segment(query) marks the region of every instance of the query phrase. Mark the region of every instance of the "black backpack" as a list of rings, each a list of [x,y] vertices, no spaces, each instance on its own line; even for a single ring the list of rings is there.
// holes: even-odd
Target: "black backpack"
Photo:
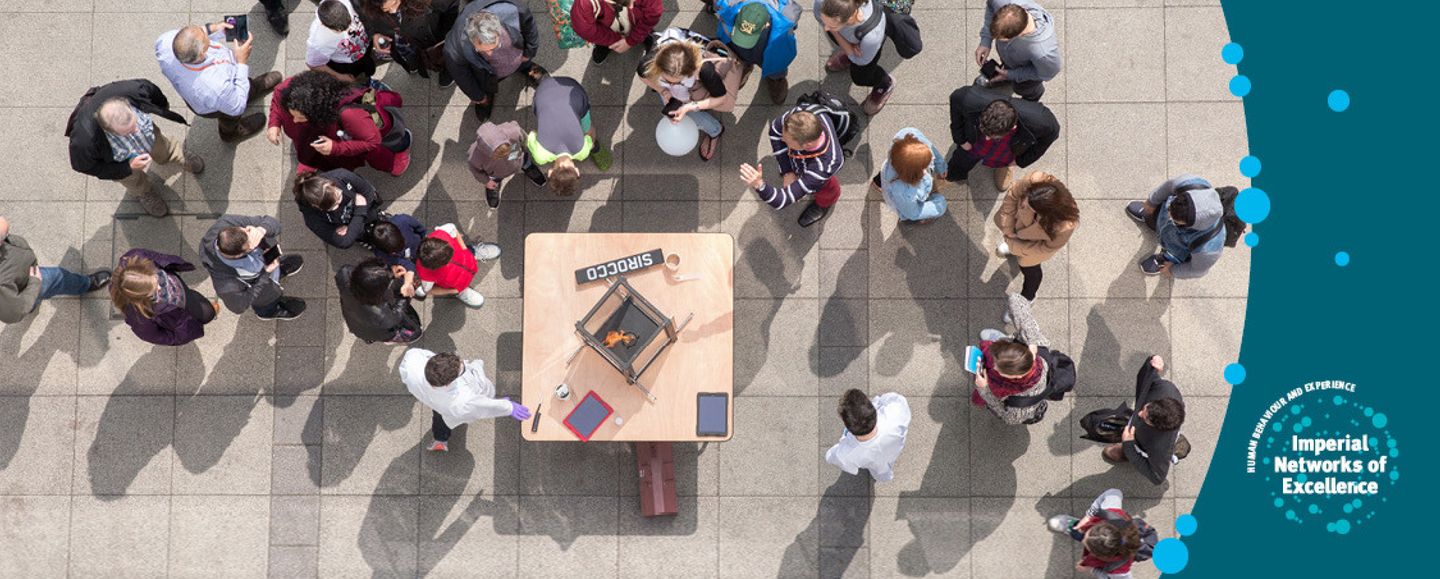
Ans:
[[[1114,409],[1101,409],[1093,411],[1081,418],[1080,425],[1084,432],[1081,438],[1103,443],[1120,443],[1123,429],[1127,426],[1133,413],[1126,403],[1122,403]]]
[[[797,99],[797,107],[817,115],[824,115],[828,117],[840,141],[844,157],[848,158],[853,155],[853,150],[848,145],[860,134],[860,128],[857,120],[859,116],[843,101],[838,97],[821,89],[801,96]]]
[[[1132,517],[1126,518],[1107,509],[1099,509],[1099,515],[1104,521],[1109,522],[1123,528],[1132,525],[1137,526],[1141,540],[1141,546],[1133,558],[1133,562],[1143,562],[1152,558],[1155,545],[1159,542],[1158,533],[1155,528],[1139,517]],[[1100,569],[1108,573],[1125,565],[1128,560],[1121,560],[1108,563]]]
[[[1231,186],[1215,187],[1223,207],[1223,214],[1219,224],[1208,233],[1193,240],[1190,245],[1190,250],[1193,251],[1206,244],[1218,233],[1222,225],[1225,232],[1224,246],[1235,248],[1239,240],[1245,233],[1248,225],[1236,215],[1234,205],[1239,192],[1237,188]],[[1173,192],[1171,196],[1194,190],[1209,188],[1207,185],[1192,184],[1179,187]]]
[[[1077,380],[1077,373],[1073,360],[1067,355],[1062,352],[1045,347],[1038,347],[1037,356],[1043,359],[1047,366],[1047,381],[1045,389],[1038,394],[1030,396],[1011,396],[1004,399],[1003,404],[1008,407],[1015,408],[1023,408],[1033,406],[1046,400],[1055,401],[1062,401],[1066,393],[1073,390]]]

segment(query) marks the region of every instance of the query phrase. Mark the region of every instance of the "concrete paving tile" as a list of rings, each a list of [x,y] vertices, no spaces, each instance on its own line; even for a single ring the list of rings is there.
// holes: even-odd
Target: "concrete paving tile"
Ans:
[[[628,444],[599,442],[586,444],[564,442],[522,443],[519,448],[519,483],[522,494],[553,496],[616,496],[618,487],[617,480],[621,461],[635,461],[629,454]]]
[[[274,496],[270,497],[269,544],[273,546],[317,546],[320,523],[320,498],[317,494],[309,496]]]
[[[1106,301],[1071,299],[1072,353],[1080,377],[1075,393],[1080,396],[1134,396],[1135,374],[1152,353],[1170,358],[1171,349],[1169,312],[1172,306],[1168,300],[1123,299],[1113,298]]]
[[[167,554],[170,531],[171,498],[160,496],[75,496],[72,500],[69,544],[89,546],[70,552],[69,575],[79,577],[157,577],[167,574]]]
[[[418,549],[417,545],[419,498],[414,496],[328,496],[322,498],[319,559],[319,576],[326,577],[366,575],[380,577],[416,576]]]
[[[968,217],[964,211],[951,211],[927,225],[903,224],[881,215],[883,203],[869,202],[871,219],[877,226],[870,237],[869,252],[870,294],[871,298],[964,298],[967,290],[966,263],[972,244],[965,233]]]
[[[32,202],[12,202],[5,200],[5,217],[10,222],[11,233],[26,240],[35,254],[38,266],[59,266],[78,273],[89,273],[83,266],[80,248],[84,241],[84,222],[85,204],[79,201],[67,202],[50,201]]]
[[[906,495],[899,497],[877,497],[870,518],[870,535],[868,543],[870,573],[871,577],[942,577],[971,578],[972,549],[970,500],[930,498]]]
[[[434,157],[431,165],[413,165],[412,171],[428,168],[431,174],[425,196],[426,201],[485,201],[485,191],[483,184],[476,180],[468,165],[469,147],[474,143],[476,131],[480,124],[468,107],[430,107],[431,124],[434,128],[432,140],[429,146]],[[526,197],[526,189],[530,184],[523,174],[518,173],[501,184],[502,201],[523,201]],[[515,110],[500,108],[492,116],[491,122],[499,125],[513,120],[527,130],[534,127],[533,114],[528,110]]]
[[[906,398],[911,407],[912,419],[904,451],[895,466],[895,477],[892,481],[875,483],[874,494],[880,496],[964,497],[971,493],[972,465],[972,451],[968,439],[973,411],[960,399],[911,396]]]
[[[717,544],[719,540],[719,499],[715,497],[687,497],[680,500],[679,514],[672,516],[643,517],[641,513],[641,501],[637,498],[626,498],[619,501],[618,564],[622,576],[670,577],[715,577],[719,568]]]
[[[519,350],[501,349],[502,336],[520,333],[522,323],[521,300],[487,296],[483,308],[471,309],[454,298],[437,298],[432,301],[430,322],[421,338],[413,346],[436,352],[454,352],[466,360],[479,360],[483,362],[485,376],[495,381],[500,368],[518,368],[521,363]],[[396,379],[396,393],[406,390],[403,384]],[[498,358],[503,355],[512,357],[504,360]]]
[[[1239,359],[1240,340],[1244,327],[1245,298],[1218,298],[1214,299],[1176,299],[1172,311],[1173,334],[1181,340],[1173,350],[1174,359],[1168,359],[1170,379],[1180,386],[1185,394],[1228,396],[1232,388],[1223,380],[1223,370],[1226,365]]]
[[[519,446],[519,433],[515,422],[507,417],[497,419],[478,421],[467,425],[453,433],[446,453],[422,452],[420,459],[420,493],[429,495],[476,494],[487,496],[514,494],[518,492]]]
[[[1042,496],[1068,486],[1071,482],[1072,439],[1078,435],[1074,399],[1068,399],[1059,402],[1049,401],[1045,419],[1037,425],[1023,426],[1007,425],[985,409],[973,407],[966,400],[967,412],[971,415],[969,436],[971,464],[970,482],[973,497]]]
[[[924,51],[909,60],[900,60],[893,44],[889,43],[884,48],[883,62],[895,62],[890,70],[897,83],[897,89],[888,104],[934,104],[946,102],[955,85],[975,77],[979,70],[973,59],[955,56],[972,54],[976,41],[970,35],[953,33],[954,29],[963,27],[967,17],[964,7],[952,4],[952,9],[937,10],[925,15],[926,23],[957,22],[950,33],[924,35]],[[821,38],[818,25],[813,33],[806,29],[807,34],[815,34],[822,46],[830,41]],[[892,109],[888,105],[876,118],[889,114]],[[947,79],[947,82],[936,82],[937,77]]]
[[[502,205],[502,211],[490,215],[484,203],[426,202],[425,207],[427,218],[426,224],[432,228],[448,223],[454,223],[471,243],[492,242],[501,245],[502,253],[498,259],[478,264],[477,280],[471,285],[488,298],[509,297],[522,297],[522,278],[524,259],[524,240],[527,204],[511,203]]]
[[[274,578],[300,579],[318,577],[318,571],[317,566],[319,554],[319,547],[313,546],[273,546],[269,548],[268,561],[268,576]]]
[[[0,560],[0,574],[9,577],[55,577],[67,575],[69,556],[71,498],[67,496],[4,496],[0,501],[0,544],[6,545],[6,557]]]
[[[1069,177],[1066,184],[1076,199],[1142,199],[1157,185],[1169,177],[1164,159],[1156,153],[1167,147],[1165,119],[1167,105],[1160,103],[1114,103],[1080,104],[1068,104],[1067,140],[1078,145],[1069,150]],[[1082,220],[1088,224],[1090,215],[1082,211]],[[1112,203],[1117,206],[1123,207],[1123,203]],[[1100,142],[1105,146],[1092,146]]]
[[[6,372],[0,374],[0,392],[7,395],[36,396],[67,396],[75,394],[77,386],[78,335],[83,305],[82,300],[56,299],[44,302],[20,323],[6,325],[0,329],[0,351],[8,360]]]
[[[813,370],[818,362],[818,321],[815,316],[819,304],[813,300],[792,298],[787,300],[749,299],[737,300],[735,304],[735,372],[734,381],[736,394],[743,392],[749,395],[812,395],[816,392],[817,378]]]
[[[524,226],[525,234],[540,232],[620,232],[623,228],[623,203],[615,201],[582,201],[558,200],[556,201],[535,201],[525,202]]]
[[[1137,264],[1142,259],[1154,254],[1158,246],[1155,235],[1144,226],[1131,220],[1124,212],[1126,201],[1077,200],[1085,226],[1077,229],[1067,246],[1069,261],[1067,276],[1069,280],[1069,296],[1074,298],[1127,297],[1164,297],[1169,295],[1175,281],[1169,276],[1147,276],[1140,271]]]
[[[123,79],[145,78],[159,86],[169,102],[171,110],[189,115],[190,111],[171,83],[160,73],[155,54],[155,42],[163,34],[190,24],[189,5],[185,0],[141,0],[134,2],[122,0],[97,0],[94,5],[96,27],[103,30],[104,42],[92,42],[87,59],[90,65],[80,76],[88,78],[90,86],[97,86]],[[86,90],[82,88],[72,95],[63,95],[72,100],[71,107]],[[163,131],[169,132],[176,125],[164,120]]]
[[[720,497],[719,502],[719,567],[721,577],[811,577],[819,574],[819,497],[808,496],[766,498],[752,497]]]
[[[1243,105],[1239,102],[1217,102],[1213,103],[1169,103],[1166,109],[1167,154],[1169,171],[1167,177],[1188,172],[1200,175],[1218,186],[1228,185],[1243,189],[1249,186],[1249,180],[1239,173],[1239,160],[1249,153],[1245,122],[1233,119],[1243,119]]]
[[[868,300],[860,299],[830,299],[822,301],[822,312],[818,332],[820,346],[865,346],[869,343]]]
[[[1226,63],[1219,57],[1221,50],[1230,40],[1223,10],[1217,4],[1213,6],[1170,8],[1165,9],[1166,96],[1169,101],[1238,101],[1228,90],[1229,79],[1236,74],[1236,68]]]
[[[199,176],[186,176],[186,199],[198,202],[213,200],[249,200],[278,203],[291,201],[290,187],[294,172],[293,162],[286,162],[288,142],[282,141],[280,146],[270,144],[265,138],[257,136],[236,144],[227,144],[220,141],[216,120],[196,119],[187,134],[187,149],[200,153],[206,160],[206,171]],[[268,113],[263,101],[256,101],[247,109],[246,113]],[[262,29],[269,31],[268,25],[261,25],[250,30]],[[252,74],[259,74],[262,69],[252,66]],[[258,51],[259,35],[255,43]]]
[[[268,535],[270,516],[270,499],[262,496],[177,496],[172,499],[170,522],[171,526],[168,571],[172,576],[257,577],[267,573]]]
[[[417,492],[419,481],[419,458],[421,425],[429,425],[430,412],[408,396],[357,396],[330,398],[325,403],[324,441],[321,486],[327,494],[413,494]]]
[[[93,178],[74,172],[68,164],[68,140],[61,138],[74,103],[70,102],[47,108],[32,107],[0,109],[0,120],[17,142],[26,142],[26,147],[12,147],[0,161],[0,170],[10,177],[0,184],[0,200],[6,201],[8,214],[16,201],[37,199],[37,191],[44,191],[43,199],[58,201],[80,201],[86,199],[86,181]],[[15,214],[10,214],[15,233],[25,236],[28,229],[32,236],[40,235],[39,228],[28,228]],[[65,251],[67,246],[43,248],[35,246],[36,251]],[[77,101],[86,89],[82,88],[72,96]]]
[[[871,577],[869,562],[870,549],[866,547],[820,547],[819,551],[820,577],[834,577],[844,579],[858,579]]]
[[[293,323],[261,320],[248,310],[241,314],[233,314],[222,308],[222,312],[205,328],[210,339],[197,340],[192,347],[180,348],[177,353],[176,395],[197,395],[248,394],[252,396],[271,389],[274,380],[276,355],[274,335],[277,323]]]
[[[816,422],[819,411],[817,399],[796,397],[776,398],[739,397],[734,400],[735,427],[733,440],[719,446],[720,496],[804,496],[818,494],[815,455],[820,451],[817,436],[819,426]]]
[[[813,228],[801,228],[795,221],[802,209],[792,206],[778,212],[762,203],[747,198],[733,203],[725,202],[721,204],[722,221],[721,230],[735,238],[737,252],[734,273],[735,297],[740,298],[760,298],[817,297],[819,288],[817,234]]]
[[[282,347],[277,349],[274,363],[275,369],[273,392],[278,396],[293,396],[303,393],[314,395],[319,394],[320,388],[324,381],[325,368],[322,363],[325,357],[323,348],[315,347],[300,347],[292,348]],[[313,306],[315,310],[314,316],[322,316],[326,308],[325,300],[316,300]]]
[[[867,298],[869,293],[868,274],[869,257],[865,250],[822,250],[820,256],[820,289],[822,298]]]
[[[8,56],[0,66],[0,77],[12,79],[26,79],[26,82],[12,82],[0,89],[0,100],[9,103],[25,103],[30,106],[56,106],[70,108],[89,87],[85,74],[77,74],[74,66],[36,67],[31,64],[38,62],[82,63],[81,67],[88,69],[91,56],[89,42],[74,42],[56,43],[47,41],[62,35],[91,37],[93,18],[90,14],[66,14],[64,19],[45,14],[13,14],[0,25],[0,52]]]
[[[1176,494],[1177,468],[1172,468],[1168,481],[1160,485],[1154,485],[1130,464],[1111,465],[1101,458],[1102,444],[1091,441],[1078,439],[1079,429],[1075,426],[1073,447],[1075,451],[1072,461],[1073,481],[1070,487],[1058,493],[1059,496],[1069,496],[1088,501],[1108,488],[1119,488],[1128,498],[1145,499],[1153,502],[1161,497]],[[1114,408],[1124,401],[1133,407],[1133,388],[1129,396],[1088,397],[1076,399],[1076,414],[1080,416],[1100,408]],[[1195,457],[1198,452],[1201,440],[1197,440]],[[1191,401],[1187,400],[1187,411]]]
[[[1051,533],[1044,524],[1047,517],[1069,511],[1070,502],[1066,499],[1048,498],[1019,500],[1012,498],[976,498],[971,500],[971,527],[973,546],[972,570],[976,577],[1020,576],[1027,577],[1070,577],[1079,552],[1073,550],[1073,539]],[[1018,552],[1026,555],[1017,557]]]
[[[94,0],[50,0],[45,2],[37,3],[33,5],[17,5],[10,9],[15,12],[91,12],[94,8]]]
[[[689,497],[696,496],[705,497],[718,495],[719,482],[719,443],[713,446],[708,443],[673,443],[672,448],[674,463],[675,484],[677,497]],[[617,460],[619,469],[618,484],[618,494],[623,498],[638,497],[641,491],[637,460],[632,447],[628,453],[622,453]]]
[[[926,299],[913,301],[901,300],[872,300],[870,310],[870,388],[872,392],[895,391],[905,395],[936,396],[968,396],[964,384],[968,380],[959,359],[969,341],[965,331],[966,306],[963,300],[937,300]]]
[[[511,496],[485,498],[471,494],[455,496],[427,496],[419,498],[419,540],[418,576],[449,577],[473,576],[494,577],[515,577],[518,560],[519,498]]]
[[[317,495],[320,491],[319,479],[322,466],[322,448],[321,444],[307,445],[277,445],[271,447],[271,467],[270,494],[275,495]]]
[[[336,324],[327,324],[327,350],[334,349],[326,354],[326,371],[323,392],[326,395],[405,394],[396,369],[405,348],[379,342],[368,345],[349,332],[343,322],[338,299],[328,301],[327,320],[336,320]],[[421,304],[415,303],[417,311]],[[428,319],[422,313],[422,320]]]
[[[272,406],[252,396],[196,396],[176,399],[174,450],[176,457],[172,490],[173,494],[240,494],[261,495],[270,493],[271,442],[273,434]]]
[[[820,246],[825,249],[863,250],[868,248],[868,239],[874,226],[872,220],[875,216],[867,210],[868,206],[863,199],[869,185],[842,185],[841,200],[832,208],[830,213],[821,223],[816,225],[820,230]]]
[[[1152,102],[1164,100],[1165,55],[1153,48],[1164,44],[1164,11],[1158,7],[1120,10],[1079,10],[1066,13],[1066,50],[1065,57],[1067,100],[1072,103],[1082,102],[1143,101]],[[1116,30],[1126,30],[1128,34],[1112,34]]]
[[[1182,428],[1182,432],[1192,444],[1192,452],[1172,469],[1171,477],[1177,497],[1192,498],[1198,496],[1209,468],[1227,409],[1229,399],[1212,397],[1191,397],[1186,399],[1186,421]]]
[[[720,232],[720,201],[652,201],[636,202],[626,200],[622,205],[623,229],[628,232],[684,233],[699,232]],[[592,219],[591,230],[596,230]]]
[[[71,492],[74,463],[74,455],[63,450],[74,444],[76,398],[67,396],[2,396],[0,400],[0,419],[8,427],[0,437],[0,495],[65,495]]]
[[[618,499],[612,496],[558,497],[524,496],[520,498],[518,546],[521,553],[525,553],[528,561],[543,562],[543,564],[527,565],[520,570],[525,577],[573,577],[579,575],[598,577],[618,575]]]
[[[339,266],[330,267],[327,254],[315,252],[308,253],[320,256],[314,265],[318,267],[312,275],[308,267],[295,277],[305,276],[309,274],[319,278],[316,289],[310,290],[316,292],[314,297],[300,297],[306,301],[306,309],[300,318],[276,323],[275,334],[278,357],[284,358],[283,350],[291,348],[321,347],[325,346],[327,323],[330,308],[326,297],[329,292],[334,291],[334,275]],[[308,376],[316,371],[323,372],[324,368],[319,364],[315,364],[312,369],[306,370],[303,375]],[[320,382],[320,376],[315,376],[310,386],[317,386]],[[299,378],[283,377],[293,383]],[[338,302],[338,296],[330,298]],[[316,360],[324,360],[321,354]],[[343,319],[335,322],[343,324]],[[284,368],[276,367],[283,372]],[[287,287],[287,295],[291,288]]]
[[[819,395],[823,397],[832,397],[837,398],[851,388],[869,392],[869,356],[868,349],[864,347],[826,347],[819,350],[819,370],[820,382]]]
[[[124,396],[120,397],[81,397],[77,399],[76,416],[74,490],[81,494],[113,495],[124,494],[135,495],[171,494],[171,469],[174,452],[170,447],[173,439],[175,411],[173,396]]]

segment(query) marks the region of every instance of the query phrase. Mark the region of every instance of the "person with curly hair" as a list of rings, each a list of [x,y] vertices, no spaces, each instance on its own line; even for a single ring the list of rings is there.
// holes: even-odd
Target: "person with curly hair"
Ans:
[[[385,128],[395,130],[395,109],[404,104],[399,94],[389,91],[374,91],[374,103],[363,102],[373,88],[353,86],[322,72],[308,70],[286,80],[277,87],[270,107],[267,137],[272,144],[279,145],[282,130],[292,141],[297,156],[297,172],[338,169],[356,169],[364,165],[398,176],[404,173],[410,162],[408,138],[404,139],[404,150],[393,151],[384,143],[387,132],[377,125],[377,117]]]

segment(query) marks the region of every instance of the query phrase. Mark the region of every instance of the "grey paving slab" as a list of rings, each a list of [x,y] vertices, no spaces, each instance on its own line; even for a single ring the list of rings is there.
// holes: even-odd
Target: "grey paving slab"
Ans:
[[[975,498],[971,501],[971,529],[973,545],[973,569],[975,577],[1021,576],[1028,577],[1070,577],[1079,555],[1073,549],[1073,539],[1050,532],[1045,525],[1045,519],[1052,515],[1068,511],[1070,500],[1055,498],[1027,499],[1004,498]],[[1022,552],[1026,556],[1015,556]]]
[[[487,577],[516,577],[519,558],[519,500],[513,496],[484,497],[468,494],[460,495],[420,497],[418,522],[418,576],[442,577],[480,576]]]
[[[177,496],[172,499],[168,573],[172,576],[259,577],[267,573],[268,535],[270,516],[270,499],[262,496]]]
[[[621,203],[622,229],[627,232],[668,233],[719,232],[721,203],[717,201],[627,201]],[[593,220],[591,229],[596,231]]]
[[[793,205],[778,211],[750,197],[733,202],[721,202],[722,217],[721,230],[734,238],[736,245],[736,264],[734,273],[735,298],[761,298],[816,297],[819,291],[817,233],[812,229],[800,228],[796,221],[802,209]]]
[[[6,545],[6,557],[0,560],[0,575],[20,577],[61,576],[66,575],[69,555],[71,496],[7,496],[0,499],[4,514],[4,525],[0,525],[0,544]]]
[[[420,459],[420,493],[429,495],[476,494],[486,496],[518,494],[519,464],[519,423],[507,417],[477,421],[454,431],[446,453],[422,452]]]
[[[76,392],[79,353],[77,339],[83,303],[79,299],[54,299],[45,302],[18,324],[6,324],[0,331],[0,351],[14,363],[7,364],[7,371],[0,374],[0,393],[8,395],[33,396],[69,396]]]
[[[273,410],[273,444],[277,445],[311,444],[320,444],[323,425],[323,398],[311,395],[294,397],[278,395],[270,399]]]
[[[418,561],[418,496],[326,496],[321,501],[321,523],[318,574],[323,577],[346,576],[416,576]]]
[[[628,444],[599,442],[582,445],[569,443],[545,442],[541,443],[525,443],[520,446],[520,486],[522,494],[540,496],[616,496],[618,487],[617,480],[621,463],[634,461]]]
[[[1163,45],[1165,31],[1163,10],[1157,8],[1081,10],[1067,11],[1065,27],[1067,41],[1065,59],[1068,102],[1146,101],[1151,102],[1164,100],[1165,54],[1150,48]],[[1125,30],[1126,34],[1114,34],[1115,30]]]
[[[1069,151],[1069,179],[1065,182],[1076,199],[1142,199],[1155,187],[1169,177],[1165,160],[1155,153],[1166,148],[1166,103],[1072,103],[1066,106],[1069,122],[1065,125],[1067,142],[1077,143]],[[1087,225],[1089,216],[1082,211],[1082,218]]]
[[[820,503],[824,498],[815,496],[777,497],[723,497],[719,498],[719,521],[720,537],[718,543],[720,577],[817,577],[819,570]]]
[[[1226,30],[1224,12],[1215,1],[1208,6],[1194,6],[1167,8],[1165,12],[1166,91],[1167,99],[1171,101],[1239,101],[1228,89],[1229,81],[1237,72],[1235,67],[1221,60],[1221,49],[1231,40]],[[1200,3],[1190,0],[1190,4]]]
[[[526,577],[572,577],[580,574],[597,577],[618,577],[618,499],[614,497],[555,497],[525,496],[520,499],[519,551],[525,554],[521,572]]]
[[[269,542],[270,546],[317,546],[320,523],[320,506],[321,498],[317,495],[310,496],[274,496],[270,497]]]
[[[271,450],[271,478],[270,491],[274,496],[287,495],[315,495],[320,493],[320,478],[322,466],[322,444],[298,446],[274,446]]]
[[[87,549],[71,549],[68,574],[77,577],[153,577],[166,575],[168,566],[167,553],[171,532],[170,526],[171,498],[163,496],[82,496],[72,497],[69,545],[87,545]]]
[[[720,496],[812,496],[817,494],[816,474],[818,445],[816,419],[819,410],[814,397],[759,398],[739,397],[734,400],[734,437],[719,447]]]
[[[1181,386],[1185,394],[1228,396],[1232,387],[1223,380],[1223,370],[1225,366],[1238,360],[1240,345],[1236,337],[1241,336],[1244,328],[1245,298],[1218,298],[1214,299],[1186,299],[1176,300],[1172,309],[1173,333],[1177,341],[1173,349],[1174,359],[1168,360],[1171,379]]]
[[[934,396],[962,396],[963,372],[959,359],[969,339],[965,333],[966,305],[964,300],[872,300],[869,312],[871,326],[869,356],[871,390],[875,392],[894,391],[907,395]]]
[[[822,404],[827,400],[838,397],[851,388],[869,392],[869,356],[868,349],[864,347],[829,347],[820,348],[818,365],[819,381],[819,393],[822,398]]]
[[[978,419],[961,399],[913,396],[907,397],[912,413],[911,427],[907,433],[905,450],[895,464],[895,476],[892,481],[875,483],[874,492],[877,496],[965,497],[972,493],[972,480],[977,474],[972,456],[974,451],[968,441],[970,425]]]
[[[171,468],[175,453],[172,448],[175,412],[174,399],[168,396],[117,396],[113,397],[81,397],[77,399],[75,414],[74,475],[74,491],[80,494],[111,495],[169,495],[172,490]]]
[[[814,395],[818,383],[813,370],[818,359],[818,321],[815,315],[819,306],[815,300],[793,298],[788,300],[742,299],[735,302],[735,354],[734,382],[736,394],[761,395]]]
[[[224,310],[206,328],[212,339],[195,341],[192,346],[178,349],[176,365],[176,395],[254,395],[271,389],[274,381],[276,356],[273,337],[277,322],[258,319],[251,310],[237,315]],[[231,337],[227,343],[221,336]],[[204,295],[214,295],[212,291]]]
[[[1123,211],[1128,200],[1077,200],[1085,226],[1078,229],[1067,245],[1069,256],[1069,295],[1073,298],[1128,297],[1166,297],[1176,283],[1170,276],[1145,276],[1138,267],[1139,260],[1154,254],[1158,247],[1155,235],[1142,224],[1132,221]],[[1148,195],[1147,191],[1136,195],[1136,200]],[[1185,280],[1184,284],[1203,280]]]
[[[81,175],[71,170],[67,162],[55,162],[68,159],[68,140],[55,137],[62,134],[74,103],[58,103],[52,108],[9,108],[0,110],[0,119],[17,141],[27,142],[26,146],[12,148],[0,161],[0,169],[11,177],[0,183],[0,197],[9,207],[14,201],[31,200],[81,201],[85,199],[88,176]],[[19,220],[11,217],[16,234],[24,235],[24,229]],[[42,196],[36,196],[38,191],[47,192]]]
[[[0,66],[0,77],[16,79],[24,78],[29,82],[13,82],[0,89],[0,98],[9,103],[25,103],[29,106],[55,106],[72,107],[75,99],[89,87],[86,76],[71,66],[39,67],[31,66],[37,62],[83,63],[87,70],[90,60],[90,42],[53,43],[47,40],[63,35],[90,37],[93,32],[93,14],[67,14],[62,20],[45,14],[13,14],[0,27],[0,50],[8,56]]]
[[[965,499],[928,498],[911,495],[892,497],[876,497],[870,517],[868,549],[869,572],[872,577],[934,577],[967,578],[972,576],[971,569],[974,558],[970,501]]]
[[[272,407],[263,400],[253,396],[200,396],[176,399],[173,476],[172,490],[173,494],[231,494],[264,495],[270,493],[271,442],[273,433]]]
[[[269,549],[268,560],[268,576],[274,578],[303,578],[318,577],[318,571],[317,567],[319,547],[311,546],[273,546]]]
[[[1067,487],[1071,482],[1073,439],[1079,434],[1074,399],[1059,402],[1049,401],[1044,420],[1034,425],[1007,425],[984,408],[978,408],[964,401],[971,419],[968,439],[970,456],[969,480],[972,497],[1042,496]]]
[[[962,211],[952,211],[928,224],[903,223],[882,216],[883,203],[868,202],[874,227],[869,240],[870,297],[875,298],[958,298],[966,296],[966,258],[973,252],[968,246],[974,243],[964,234],[969,219]],[[936,267],[943,262],[947,267]]]
[[[1168,300],[1112,299],[1102,301],[1073,299],[1071,303],[1072,339],[1072,356],[1083,373],[1076,391],[1079,396],[1109,395],[1134,397],[1135,374],[1152,353],[1168,357],[1171,350],[1169,311],[1172,307]]]
[[[418,486],[419,453],[421,425],[429,426],[429,413],[410,397],[336,397],[326,400],[321,485],[330,494],[414,494]]]
[[[618,567],[623,577],[715,577],[719,572],[719,554],[716,546],[719,539],[719,497],[697,497],[685,500],[678,514],[673,516],[643,517],[640,512],[641,504],[638,498],[621,499],[619,509]]]
[[[42,397],[4,396],[0,399],[0,420],[9,425],[4,433],[0,435],[0,495],[68,495],[71,491],[74,454],[64,451],[73,445],[76,401],[75,397]]]

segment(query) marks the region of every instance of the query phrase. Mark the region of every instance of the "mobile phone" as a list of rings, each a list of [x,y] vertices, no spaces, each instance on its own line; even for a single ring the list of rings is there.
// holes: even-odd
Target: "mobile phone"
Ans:
[[[227,41],[239,42],[242,43],[249,39],[248,26],[248,17],[245,15],[228,15],[223,17],[225,23],[232,27],[225,29],[225,37]]]
[[[982,353],[980,348],[972,345],[966,347],[964,362],[964,369],[973,374],[977,373],[981,361]]]
[[[538,423],[541,415],[540,411],[544,403],[537,403],[533,416],[532,423],[530,429],[531,433],[537,432],[538,428]]]
[[[273,262],[281,257],[282,253],[278,245],[267,248],[263,255],[263,260],[265,264],[273,263]]]
[[[998,62],[992,59],[985,62],[981,67],[981,75],[988,79],[993,78],[997,74],[999,66]]]

